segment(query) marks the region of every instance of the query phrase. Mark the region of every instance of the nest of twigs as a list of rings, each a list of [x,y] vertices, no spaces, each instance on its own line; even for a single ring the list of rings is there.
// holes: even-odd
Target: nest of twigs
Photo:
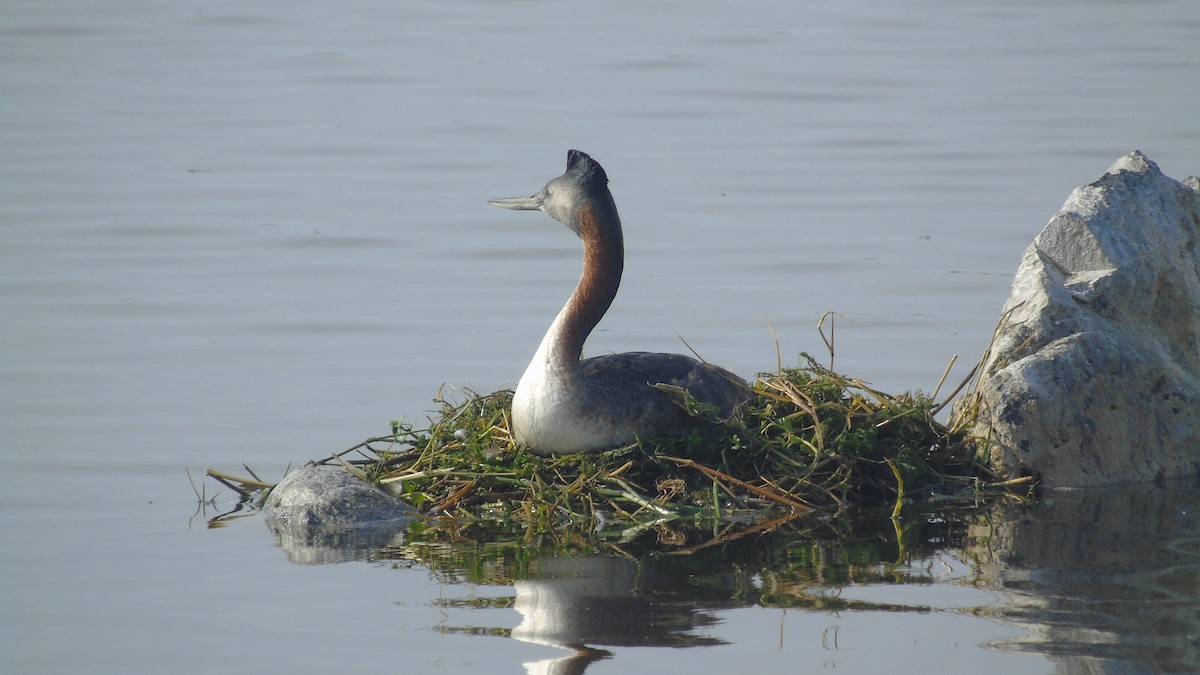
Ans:
[[[723,521],[771,522],[783,516],[866,503],[893,505],[897,513],[908,500],[930,497],[973,501],[990,492],[1011,491],[1013,482],[996,479],[974,440],[965,433],[966,422],[943,425],[934,416],[945,406],[920,393],[886,394],[822,366],[805,354],[800,366],[762,375],[751,385],[752,399],[735,419],[722,421],[679,391],[679,403],[699,419],[695,433],[672,442],[641,443],[606,452],[542,457],[514,445],[509,426],[511,391],[467,395],[461,403],[438,398],[439,413],[421,428],[403,421],[394,422],[391,434],[367,440],[320,463],[343,463],[361,477],[400,496],[430,516],[519,526],[530,533],[568,526],[589,531],[646,526],[651,523],[691,520],[706,528]]]

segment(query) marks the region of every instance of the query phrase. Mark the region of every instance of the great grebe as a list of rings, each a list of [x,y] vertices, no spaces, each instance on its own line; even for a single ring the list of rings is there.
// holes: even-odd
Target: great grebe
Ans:
[[[749,398],[745,381],[726,370],[680,354],[633,352],[606,355],[580,360],[584,343],[612,303],[621,281],[624,257],[622,228],[604,169],[584,152],[569,150],[566,173],[548,182],[540,192],[526,197],[489,200],[491,205],[514,210],[540,210],[570,228],[583,242],[583,273],[574,291],[550,327],[516,389],[512,404],[511,426],[517,442],[543,454],[563,454],[616,448],[636,441],[678,437],[692,420],[671,395],[653,386],[657,383],[685,388],[696,400],[717,406],[723,416],[732,415],[739,403]]]

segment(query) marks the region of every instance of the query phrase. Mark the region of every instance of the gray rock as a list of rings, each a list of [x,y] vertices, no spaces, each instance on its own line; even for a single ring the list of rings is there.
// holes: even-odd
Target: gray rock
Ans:
[[[320,564],[358,559],[368,556],[375,548],[396,541],[415,512],[412,506],[400,499],[352,475],[340,466],[322,466],[306,465],[290,472],[273,488],[264,505],[263,511],[268,527],[276,537],[276,542],[287,554],[292,561],[303,564]]]
[[[1008,475],[1037,474],[1046,486],[1084,486],[1148,480],[1200,473],[1200,183],[1193,177],[1182,184],[1163,175],[1157,166],[1138,151],[1119,159],[1097,182],[1076,189],[1061,210],[1025,251],[975,398],[960,400],[959,407],[979,403],[977,434],[990,440],[993,464]]]

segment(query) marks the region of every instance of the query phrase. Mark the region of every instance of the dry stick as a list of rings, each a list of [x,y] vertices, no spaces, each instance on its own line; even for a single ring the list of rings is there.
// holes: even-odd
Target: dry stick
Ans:
[[[1003,487],[1008,487],[1016,485],[1022,485],[1030,483],[1034,480],[1034,476],[1024,476],[1015,478],[999,482],[991,483],[986,483],[984,486],[988,488]]]
[[[813,429],[816,448],[824,449],[823,429],[815,403],[809,396],[786,381],[779,382],[759,381],[763,386],[774,391],[771,397],[780,402],[789,402],[810,416],[813,421]],[[814,453],[818,451],[814,447]]]
[[[618,477],[623,474],[629,469],[634,466],[634,460],[629,460],[624,464],[616,469],[607,473],[605,477],[614,478]]]
[[[769,321],[767,321],[767,326],[772,338],[775,348],[777,359],[777,373],[782,375],[783,371],[781,352],[781,350],[778,336],[775,330]]]
[[[660,455],[662,459],[674,462],[682,466],[696,469],[712,478],[728,481],[753,492],[758,495],[797,510],[811,511],[812,507],[793,500],[769,490],[764,489],[728,475],[719,471],[697,463],[693,460],[689,459]]]
[[[441,503],[431,508],[429,513],[434,514],[447,511],[451,507],[468,492],[478,485],[478,480],[472,480],[456,491]]]
[[[247,465],[243,463],[243,468],[256,480],[261,481],[262,479]]]
[[[670,516],[678,515],[673,512],[663,507],[652,503],[647,499],[639,494],[625,481],[619,478],[611,478],[604,481],[614,483],[621,487],[623,496],[637,504],[644,509],[648,509],[661,515]]]
[[[947,366],[937,384],[932,395],[928,399],[932,401],[936,401],[941,388],[948,376],[958,357],[956,353],[951,358]]]
[[[339,455],[336,459],[349,474],[363,481],[370,482],[365,472],[352,466],[348,463]]]
[[[456,469],[450,468],[443,468],[439,469],[431,469],[397,476],[393,476],[379,480],[379,484],[387,484],[436,476],[442,476],[456,473]]]
[[[361,451],[364,447],[374,453],[374,449],[370,448],[370,444],[375,443],[388,442],[395,443],[400,442],[400,434],[389,434],[391,435],[369,438],[349,448],[332,454],[327,458],[320,460],[314,463],[320,464],[324,464],[356,451]]]
[[[790,491],[785,489],[775,481],[769,479],[765,477],[761,477],[765,484],[774,490],[780,493],[785,493],[790,494]],[[806,504],[806,508],[811,509],[814,507]]]
[[[943,409],[972,381],[983,363],[979,363],[970,370],[964,379],[941,403],[934,406],[931,410],[931,415],[936,415]]]
[[[203,486],[201,489],[197,489],[195,482],[193,481],[189,471],[185,466],[185,473],[187,474],[189,481],[198,500],[202,501],[201,490],[202,492]]]
[[[894,404],[897,397],[874,389],[867,385],[867,383],[858,379],[851,379],[847,381],[847,389],[854,388],[858,389],[869,394],[873,397],[881,404]]]
[[[730,542],[752,534],[767,531],[803,516],[803,513],[794,512],[763,522],[757,523],[744,529],[726,533],[704,542],[686,548],[669,551],[667,555],[689,555],[709,547]]]
[[[827,311],[818,322],[817,329],[830,354],[830,363],[829,370],[833,371],[835,360],[835,327],[836,317],[840,315],[832,311]],[[828,317],[830,320],[830,336],[826,338],[823,328],[823,324]]]
[[[984,363],[990,358],[1001,331],[1006,327],[1013,313],[1022,306],[1024,301],[1010,308],[1002,314],[993,330],[993,333],[986,348],[978,361],[960,385],[940,404],[934,408],[933,414],[936,414],[946,407],[960,392],[979,376],[979,381],[975,381],[975,388],[982,379]],[[1033,336],[1032,336],[1012,350],[1012,354],[1020,353],[1029,343]]]
[[[241,478],[220,472],[210,468],[206,470],[206,474],[238,492],[244,494],[249,493],[233,484],[237,483],[243,486],[249,486],[257,489],[262,488],[273,488],[275,484],[258,480]]]

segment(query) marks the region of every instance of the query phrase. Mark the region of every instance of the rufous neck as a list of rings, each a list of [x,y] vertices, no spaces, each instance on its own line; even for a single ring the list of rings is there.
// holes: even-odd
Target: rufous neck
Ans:
[[[545,337],[542,348],[548,350],[546,358],[560,365],[577,367],[585,341],[607,311],[617,293],[623,272],[623,237],[619,218],[610,196],[607,200],[590,202],[580,207],[576,229],[583,243],[583,271],[577,286]]]

